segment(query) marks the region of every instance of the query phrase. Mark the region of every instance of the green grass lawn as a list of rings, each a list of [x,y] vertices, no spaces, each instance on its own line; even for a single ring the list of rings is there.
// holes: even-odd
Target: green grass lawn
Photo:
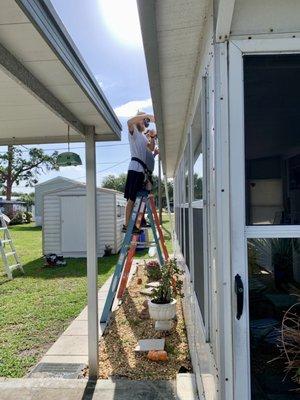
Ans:
[[[87,301],[86,259],[67,259],[67,266],[53,269],[43,268],[44,262],[42,255],[42,230],[30,224],[10,227],[10,230],[26,275],[21,275],[18,271],[14,271],[14,278],[11,282],[4,276],[0,275],[0,377],[22,377],[27,373],[30,367],[34,365],[85,306]],[[112,273],[117,260],[117,255],[99,259],[98,277],[100,287]],[[164,214],[163,225],[168,250],[172,252],[170,225],[166,214]],[[140,258],[148,258],[147,251],[139,251],[136,256]],[[0,271],[3,272],[2,260],[0,260]]]
[[[67,266],[53,269],[43,267],[44,261],[42,257],[42,230],[31,225],[11,226],[10,230],[18,253],[23,264],[25,275],[21,275],[18,271],[13,272],[15,277],[12,281],[8,281],[5,276],[0,276],[0,376],[11,377],[23,377],[30,367],[35,364],[43,354],[65,329],[73,318],[79,314],[86,304],[87,298],[86,259],[67,259]],[[116,262],[117,256],[99,259],[99,284],[102,285],[112,273]],[[2,261],[1,261],[1,274],[3,270]]]

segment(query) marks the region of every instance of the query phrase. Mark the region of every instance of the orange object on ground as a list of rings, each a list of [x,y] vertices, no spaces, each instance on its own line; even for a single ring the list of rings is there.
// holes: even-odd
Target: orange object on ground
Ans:
[[[162,350],[158,351],[153,350],[148,352],[147,358],[152,361],[160,361],[164,362],[168,361],[168,356],[166,351]]]

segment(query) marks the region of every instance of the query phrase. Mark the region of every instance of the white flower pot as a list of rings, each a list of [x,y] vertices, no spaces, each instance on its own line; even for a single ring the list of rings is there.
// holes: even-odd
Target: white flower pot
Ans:
[[[148,303],[149,309],[149,313],[151,318],[156,321],[155,325],[155,329],[158,330],[170,330],[172,327],[172,322],[171,320],[175,317],[176,313],[176,303],[177,303],[176,299],[173,299],[171,303],[163,304],[159,304],[153,303],[150,299]]]

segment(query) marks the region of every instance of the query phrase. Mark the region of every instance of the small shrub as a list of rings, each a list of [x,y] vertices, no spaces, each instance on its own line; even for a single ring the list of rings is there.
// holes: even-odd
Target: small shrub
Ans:
[[[10,225],[17,225],[22,224],[26,222],[26,217],[25,213],[19,211],[19,212],[16,213],[13,217],[10,222]]]
[[[24,214],[25,214],[25,221],[26,223],[30,223],[32,221],[32,217],[33,217],[31,212],[26,211]]]
[[[183,271],[179,267],[177,263],[176,259],[170,259],[162,266],[161,271],[161,277],[160,286],[154,289],[151,296],[152,298],[152,302],[158,304],[166,304],[171,302],[175,298],[179,295],[179,296],[183,297],[182,290],[182,286],[183,282],[179,278],[180,275],[183,275]]]
[[[150,261],[146,263],[146,270],[147,276],[150,282],[153,281],[157,281],[161,279],[161,269],[159,263],[156,261]]]

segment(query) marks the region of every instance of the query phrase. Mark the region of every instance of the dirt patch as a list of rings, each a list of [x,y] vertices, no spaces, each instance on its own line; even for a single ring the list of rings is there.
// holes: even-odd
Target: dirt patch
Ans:
[[[140,266],[137,273],[133,278],[123,297],[123,301],[120,307],[112,314],[109,325],[100,341],[100,378],[105,379],[110,377],[140,380],[151,380],[174,379],[178,371],[182,367],[189,371],[192,369],[190,359],[185,324],[183,316],[181,300],[178,298],[177,307],[177,318],[171,331],[167,333],[156,332],[154,328],[154,320],[141,318],[144,302],[147,297],[143,296],[139,292],[146,284],[147,280],[144,268]],[[136,353],[134,350],[139,339],[163,338],[166,340],[165,349],[168,353],[168,362],[158,362],[147,360],[147,353]],[[142,284],[137,284],[138,278],[142,278]]]

